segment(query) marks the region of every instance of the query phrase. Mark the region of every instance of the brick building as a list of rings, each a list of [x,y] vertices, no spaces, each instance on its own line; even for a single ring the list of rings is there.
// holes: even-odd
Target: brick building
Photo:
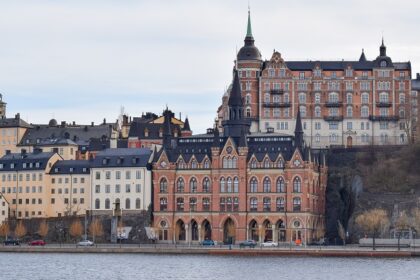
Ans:
[[[279,52],[274,51],[270,60],[263,60],[260,52],[255,45],[251,27],[250,17],[248,14],[248,26],[244,45],[238,52],[235,66],[239,74],[243,98],[245,102],[245,115],[251,122],[251,132],[264,131],[270,127],[276,132],[289,133],[293,132],[298,110],[300,110],[306,142],[312,147],[367,145],[407,144],[410,133],[407,133],[407,119],[411,97],[411,62],[394,62],[387,54],[387,49],[383,41],[379,49],[379,54],[374,60],[368,60],[363,50],[359,59],[350,61],[286,61]],[[221,123],[228,115],[228,98],[230,94],[230,88],[224,95],[222,105],[218,110],[219,124],[222,130]]]
[[[284,242],[298,239],[309,242],[317,237],[324,227],[325,191],[327,170],[324,157],[320,151],[316,154],[304,144],[301,118],[297,118],[294,136],[270,131],[266,133],[249,133],[251,123],[244,115],[246,111],[243,103],[238,72],[234,70],[234,78],[230,96],[227,102],[229,113],[222,124],[223,134],[219,134],[219,128],[209,129],[207,134],[176,138],[171,135],[170,114],[165,115],[163,138],[163,148],[156,154],[153,165],[154,207],[154,226],[158,232],[160,242],[179,242],[183,243],[196,242],[206,239],[229,243],[247,239],[253,239],[261,242],[269,240]]]

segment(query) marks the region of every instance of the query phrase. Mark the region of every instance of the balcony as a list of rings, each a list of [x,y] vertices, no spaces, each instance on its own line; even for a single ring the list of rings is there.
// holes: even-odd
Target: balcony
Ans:
[[[287,108],[291,106],[290,102],[278,103],[280,102],[266,102],[268,103],[263,103],[263,107],[270,108]]]
[[[340,107],[344,104],[343,103],[342,101],[327,101],[325,104],[325,106],[329,108],[334,107]]]
[[[387,101],[388,102],[380,102],[382,101],[376,103],[376,107],[391,107],[392,105],[392,103]]]
[[[343,121],[343,116],[325,116],[323,117],[325,121],[332,121],[336,122]]]
[[[270,90],[270,93],[273,95],[280,95],[284,94],[284,90],[280,89],[274,89]]]
[[[374,121],[398,121],[399,119],[399,117],[397,116],[376,116],[370,115],[369,118],[369,120]]]

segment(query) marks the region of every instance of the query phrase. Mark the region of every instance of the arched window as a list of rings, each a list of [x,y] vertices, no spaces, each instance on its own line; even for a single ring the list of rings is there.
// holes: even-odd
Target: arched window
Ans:
[[[234,177],[234,179],[233,183],[234,187],[233,191],[236,193],[240,192],[239,191],[239,181],[238,177]]]
[[[350,93],[348,93],[347,96],[347,101],[346,99],[347,104],[352,104],[353,102],[353,95]]]
[[[135,207],[137,208],[135,209],[140,209],[141,207],[141,202],[140,198],[137,198],[135,203],[136,203]]]
[[[226,211],[226,199],[225,197],[221,197],[220,200],[220,211],[222,212]]]
[[[321,102],[321,96],[318,92],[316,95],[315,93],[315,104],[320,104]]]
[[[233,168],[233,163],[231,158],[229,157],[227,160],[227,168]]]
[[[232,192],[232,180],[229,176],[227,179],[227,192],[230,193]]]
[[[226,185],[225,178],[222,177],[220,180],[220,192],[222,193],[226,192],[225,183]]]
[[[280,193],[284,193],[286,191],[285,188],[285,183],[283,178],[281,177],[280,176],[277,180],[276,185],[276,192]]]
[[[257,162],[254,158],[251,162],[251,168],[257,168]]]
[[[210,199],[208,198],[203,198],[202,201],[202,208],[205,212],[206,211],[210,210]]]
[[[264,162],[264,168],[270,168],[270,163],[269,159],[265,159]]]
[[[231,210],[232,212],[232,199],[231,197],[227,197],[226,200],[226,211],[230,212]]]
[[[263,200],[263,209],[266,213],[267,212],[271,211],[271,199],[267,197],[264,197]]]
[[[189,200],[189,203],[190,211],[196,211],[197,209],[197,198],[193,197],[192,196]]]
[[[184,192],[185,188],[184,178],[183,180],[183,178],[179,178],[177,181],[177,187],[176,191],[179,193],[180,193]]]
[[[350,106],[348,106],[347,109],[347,117],[352,117],[353,115],[353,108]]]
[[[127,198],[125,202],[125,207],[126,209],[130,209],[131,207],[131,202],[129,198]]]
[[[321,107],[320,106],[316,106],[315,109],[315,117],[319,118],[320,116],[321,118]]]
[[[95,201],[95,209],[100,209],[100,201],[101,200],[97,199]]]
[[[369,110],[368,106],[362,106],[361,109],[361,117],[368,117],[369,115]]]
[[[194,193],[197,192],[197,182],[196,178],[192,177],[194,178],[191,178],[190,183],[190,192]]]
[[[167,181],[164,177],[162,180],[161,178],[160,185],[160,193],[167,193]]]
[[[252,179],[251,177],[250,186],[250,192],[257,192],[258,190],[258,183],[256,178],[254,176]]]
[[[293,181],[293,192],[298,193],[302,192],[301,191],[301,181],[299,177],[295,177]]]
[[[193,169],[197,169],[198,165],[196,160],[193,160],[191,164],[191,168]]]
[[[379,94],[379,102],[382,103],[388,103],[388,93],[384,92],[383,92]]]
[[[404,104],[405,102],[405,94],[404,93],[400,93],[399,96],[399,102],[400,104]]]
[[[301,104],[305,104],[306,102],[306,94],[304,92],[300,92],[298,97],[300,105]]]
[[[319,143],[320,141],[320,134],[316,134],[315,137],[315,142]]]
[[[306,117],[306,106],[300,106],[300,113],[301,117]]]
[[[237,158],[235,157],[233,157],[232,162],[232,168],[237,168]]]
[[[362,104],[368,104],[369,102],[369,94],[367,93],[362,93],[361,97],[362,101]]]
[[[178,169],[185,169],[185,163],[181,158],[178,162],[177,167],[178,165]]]
[[[299,197],[295,197],[294,199],[293,197],[293,211],[299,212],[300,210],[301,212],[301,199]]]
[[[246,115],[247,117],[251,117],[251,109],[252,108],[248,107],[246,109]]]
[[[338,103],[339,99],[339,97],[338,93],[333,92],[331,93],[330,93],[328,97],[328,101],[331,103]]]
[[[105,199],[105,209],[110,209],[110,199],[106,198],[108,199]]]
[[[223,157],[223,161],[222,159],[223,163],[223,168],[228,168],[228,161],[226,157]]]
[[[280,197],[276,199],[276,211],[280,212],[284,212],[285,210],[285,199],[282,197]]]
[[[177,211],[184,211],[184,198],[177,198],[176,203]]]
[[[203,192],[210,192],[210,181],[208,177],[205,177],[203,181]]]
[[[400,108],[399,111],[399,117],[401,118],[405,118],[405,112],[404,108]]]
[[[206,159],[204,162],[204,167],[205,169],[209,169],[210,168],[210,164],[209,160]]]
[[[258,206],[258,202],[257,198],[254,197],[250,199],[250,211],[257,211]]]
[[[277,168],[284,168],[284,161],[281,159],[280,158],[277,162]]]
[[[267,177],[265,177],[263,183],[263,191],[266,192],[271,192],[271,180]]]
[[[160,211],[166,211],[167,209],[167,198],[160,198]]]

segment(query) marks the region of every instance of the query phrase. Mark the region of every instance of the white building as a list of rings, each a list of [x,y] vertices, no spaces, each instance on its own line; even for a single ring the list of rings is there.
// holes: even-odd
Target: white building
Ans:
[[[111,214],[117,203],[119,203],[121,208],[125,213],[129,212],[146,211],[151,203],[152,186],[151,185],[151,168],[150,164],[152,157],[152,151],[149,149],[122,149],[108,149],[98,153],[91,166],[91,202],[93,213],[98,214]]]
[[[8,212],[9,206],[7,201],[4,197],[3,194],[0,193],[0,225],[5,221],[8,219]]]

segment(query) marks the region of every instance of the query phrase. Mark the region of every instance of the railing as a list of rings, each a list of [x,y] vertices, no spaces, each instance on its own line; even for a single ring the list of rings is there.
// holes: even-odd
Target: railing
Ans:
[[[392,105],[392,103],[390,102],[380,102],[382,101],[376,103],[377,108],[378,107],[391,107]]]
[[[280,103],[278,102],[269,102],[271,103],[266,102],[268,103],[263,103],[263,107],[270,108],[281,108],[290,107],[291,105],[291,103],[289,102]]]
[[[343,116],[325,116],[323,117],[325,121],[343,121]]]
[[[341,107],[343,104],[343,102],[341,101],[327,101],[325,104],[326,107]]]
[[[399,117],[397,116],[376,116],[370,115],[369,118],[369,120],[374,121],[398,121],[399,119]]]
[[[270,93],[273,95],[279,95],[284,94],[284,90],[280,89],[272,89],[274,90],[270,90]]]

